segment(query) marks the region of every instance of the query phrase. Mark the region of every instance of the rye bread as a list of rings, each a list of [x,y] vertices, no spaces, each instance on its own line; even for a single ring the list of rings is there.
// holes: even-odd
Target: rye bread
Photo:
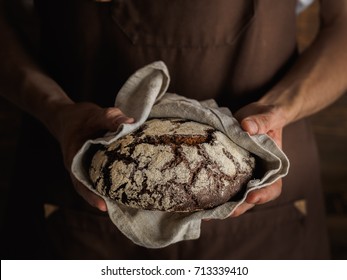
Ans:
[[[228,201],[241,191],[252,177],[255,166],[255,158],[247,151],[237,145],[221,132],[210,126],[192,121],[181,119],[153,119],[146,122],[137,130],[119,139],[108,146],[100,145],[92,158],[89,173],[95,189],[99,193],[130,207],[148,210],[158,210],[172,212],[189,212],[212,208]]]

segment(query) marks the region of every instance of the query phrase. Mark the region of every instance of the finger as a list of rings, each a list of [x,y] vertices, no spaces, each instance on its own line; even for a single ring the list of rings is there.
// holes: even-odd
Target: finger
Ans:
[[[112,125],[114,128],[118,128],[121,124],[125,123],[129,124],[134,122],[134,118],[131,118],[124,115],[120,115],[116,117],[112,120]]]
[[[259,134],[266,134],[270,129],[271,131],[271,127],[273,124],[271,120],[271,115],[269,114],[259,114],[261,115],[256,115],[249,117],[246,118],[241,121],[241,127],[252,135]]]
[[[281,179],[280,179],[276,181],[276,182],[269,186],[256,190],[252,191],[247,195],[246,202],[252,204],[263,204],[273,200],[279,197],[282,191],[282,183]]]
[[[250,118],[247,118],[241,121],[241,127],[251,135],[255,135],[258,134],[259,128],[257,122],[256,122]]]
[[[280,129],[284,127],[286,123],[286,118],[282,110],[276,107],[272,106],[267,106],[265,112],[258,113],[252,114],[254,115],[249,115],[241,119],[241,127],[252,135],[259,134],[265,134],[271,131],[275,132]]]
[[[107,207],[105,201],[97,195],[95,194],[91,191],[85,186],[81,183],[75,178],[73,176],[73,181],[76,191],[92,206],[104,212],[107,211]]]
[[[230,216],[231,217],[237,217],[243,214],[250,209],[254,207],[254,204],[246,203],[248,202],[244,202],[238,206],[232,213]]]
[[[272,119],[271,114],[267,115],[266,114],[262,114],[260,115],[256,115],[249,117],[248,117],[241,121],[241,127],[251,135],[262,134],[268,134],[276,143],[281,149],[282,146],[282,128],[273,129],[273,127],[276,127],[276,123]]]
[[[113,131],[117,130],[120,124],[125,123],[132,123],[135,121],[134,118],[126,116],[119,108],[109,107],[111,108],[105,108],[102,112],[100,117],[100,121],[103,127],[108,130]]]

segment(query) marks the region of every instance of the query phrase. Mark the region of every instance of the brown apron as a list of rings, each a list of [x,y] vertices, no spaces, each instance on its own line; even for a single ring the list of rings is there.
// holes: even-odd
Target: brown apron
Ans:
[[[131,74],[140,67],[157,60],[163,60],[168,66],[172,80],[169,91],[200,100],[214,97],[220,105],[227,106],[233,111],[250,102],[255,101],[272,87],[285,73],[296,58],[295,1],[258,0],[116,0],[106,3],[89,0],[36,0],[41,26],[41,45],[42,63],[47,71],[75,101],[91,101],[104,106],[112,106],[116,93]],[[41,232],[35,235],[30,233],[30,221],[27,225],[30,238],[42,244],[53,257],[73,259],[285,259],[316,259],[329,257],[322,194],[319,178],[319,168],[315,142],[305,120],[289,125],[284,131],[283,149],[291,161],[290,173],[284,180],[282,195],[277,200],[257,207],[238,218],[202,222],[201,236],[198,240],[180,242],[162,249],[148,249],[135,245],[118,231],[105,214],[91,208],[75,194],[64,169],[57,144],[33,120],[23,123],[26,133],[19,153],[20,163],[18,167],[26,165],[25,174],[14,181],[18,188],[22,184],[22,193],[30,197],[34,195],[23,186],[23,181],[36,183],[33,188],[44,195],[33,202],[23,198],[24,207],[35,208],[37,214],[42,212],[42,203],[51,203],[61,207],[42,223],[38,222]],[[41,137],[47,142],[34,143],[36,135]],[[28,251],[32,245],[22,241],[22,248],[26,246]]]

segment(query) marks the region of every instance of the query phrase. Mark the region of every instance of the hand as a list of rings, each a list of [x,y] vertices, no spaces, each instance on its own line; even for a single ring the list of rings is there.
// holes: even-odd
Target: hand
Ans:
[[[259,102],[254,102],[242,108],[236,112],[234,116],[240,123],[242,128],[251,135],[262,134],[268,134],[276,143],[281,149],[282,145],[282,130],[287,121],[283,111],[280,107],[269,105],[265,105]],[[279,179],[271,185],[258,190],[254,190],[248,194],[246,199],[233,213],[230,217],[236,217],[244,213],[248,210],[252,208],[257,204],[264,204],[277,198],[281,194],[282,186],[282,179]]]
[[[102,211],[107,211],[106,204],[103,199],[96,195],[74,177],[71,171],[71,167],[72,161],[75,155],[85,142],[89,139],[95,138],[102,135],[107,131],[116,131],[119,125],[123,123],[131,123],[135,120],[126,116],[117,108],[102,108],[92,103],[79,103],[75,104],[68,104],[58,109],[54,118],[54,127],[53,132],[60,144],[64,160],[65,166],[69,172],[76,191],[91,205]]]

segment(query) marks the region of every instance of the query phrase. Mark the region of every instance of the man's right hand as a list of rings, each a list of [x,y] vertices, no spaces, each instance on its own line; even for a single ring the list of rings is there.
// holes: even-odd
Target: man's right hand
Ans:
[[[76,191],[91,205],[102,211],[107,211],[106,204],[103,199],[98,196],[91,191],[84,185],[75,178],[71,171],[71,167],[72,161],[75,155],[82,146],[88,139],[92,139],[101,136],[107,131],[116,131],[121,123],[133,123],[135,120],[124,115],[120,109],[112,107],[108,108],[102,108],[95,104],[91,103],[75,103],[65,105],[56,110],[55,114],[50,123],[51,130],[59,142],[61,147],[65,166],[69,172]]]

